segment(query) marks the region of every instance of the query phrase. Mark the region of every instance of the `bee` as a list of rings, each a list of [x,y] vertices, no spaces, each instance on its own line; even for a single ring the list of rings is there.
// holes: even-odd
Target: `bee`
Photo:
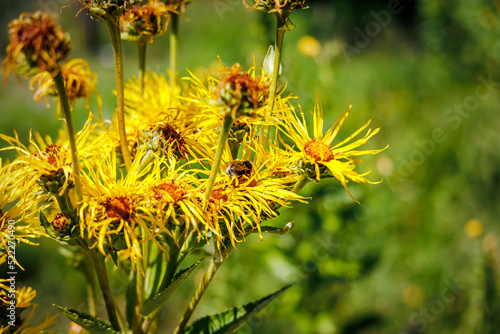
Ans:
[[[252,162],[247,160],[248,161],[244,161],[236,160],[235,161],[231,161],[227,163],[227,167],[225,170],[225,172],[229,177],[234,178],[239,178],[242,176],[250,177],[252,173],[254,166]]]

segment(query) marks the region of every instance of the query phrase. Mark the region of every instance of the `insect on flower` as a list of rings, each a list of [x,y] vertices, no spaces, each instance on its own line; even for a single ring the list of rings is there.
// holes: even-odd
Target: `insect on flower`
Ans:
[[[244,161],[236,160],[235,161],[231,161],[227,163],[227,167],[225,171],[225,172],[229,177],[234,178],[238,178],[244,175],[248,177],[250,177],[252,173],[252,171],[254,167],[252,162],[247,160],[248,161]]]

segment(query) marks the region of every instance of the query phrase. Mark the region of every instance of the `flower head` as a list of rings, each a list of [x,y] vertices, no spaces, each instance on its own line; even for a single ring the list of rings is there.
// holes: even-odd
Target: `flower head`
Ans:
[[[141,2],[143,0],[79,0],[82,5],[82,9],[85,8],[89,11],[91,15],[95,15],[99,17],[103,17],[109,15],[120,14],[129,8],[136,4]]]
[[[14,20],[9,23],[10,44],[7,47],[7,57],[3,64],[6,69],[6,79],[12,70],[25,75],[46,71],[51,73],[59,69],[58,63],[66,58],[71,48],[69,37],[60,26],[55,24],[52,18],[47,13],[40,11],[33,13],[22,13],[19,18]]]
[[[243,4],[249,9],[254,9],[265,12],[274,14],[278,18],[280,23],[277,29],[292,30],[294,27],[293,23],[290,21],[289,16],[293,10],[298,9],[307,9],[306,0],[253,0],[254,4],[252,5],[248,4],[246,0],[243,0]]]
[[[230,113],[234,121],[243,124],[263,124],[267,105],[267,97],[269,89],[269,82],[264,75],[256,76],[255,70],[255,66],[251,68],[247,72],[243,71],[243,67],[239,64],[235,64],[230,67],[225,67],[219,72],[217,76],[208,75],[206,79],[206,84],[192,73],[190,78],[186,79],[191,82],[191,91],[189,97],[181,98],[189,103],[188,108],[184,111],[190,118],[199,119],[198,126],[205,129],[214,129],[219,127],[224,116]]]
[[[70,103],[74,103],[77,99],[82,98],[86,99],[87,109],[89,109],[89,101],[92,93],[97,93],[97,75],[91,72],[87,61],[83,59],[74,59],[61,66],[61,70],[65,83],[67,96]],[[34,100],[38,102],[43,97],[48,105],[47,95],[58,98],[59,94],[57,92],[52,76],[45,72],[34,75],[30,82],[30,88],[34,94]],[[60,108],[60,104],[58,104],[58,109]]]
[[[379,132],[379,128],[373,130],[369,129],[362,138],[352,141],[355,137],[368,127],[370,120],[352,135],[337,143],[333,143],[341,127],[351,110],[351,107],[339,117],[332,127],[323,134],[323,111],[318,97],[313,113],[314,121],[313,136],[309,135],[305,118],[301,109],[300,118],[293,112],[282,116],[280,128],[282,133],[289,137],[295,144],[298,151],[287,145],[287,149],[290,153],[290,157],[291,161],[298,161],[297,166],[301,174],[313,180],[318,181],[330,172],[335,178],[339,180],[353,200],[359,203],[352,195],[347,187],[348,179],[357,182],[362,182],[371,184],[380,183],[370,181],[364,177],[371,172],[359,174],[354,170],[357,163],[362,162],[352,158],[357,156],[369,154],[376,154],[386,149],[372,150],[354,150],[358,147],[367,143],[369,139]]]
[[[141,6],[128,8],[124,15],[120,17],[120,29],[122,32],[122,39],[129,40],[139,40],[153,42],[153,37],[163,34],[166,30],[170,17],[170,12],[176,10],[172,6],[168,7],[163,1],[155,0]]]

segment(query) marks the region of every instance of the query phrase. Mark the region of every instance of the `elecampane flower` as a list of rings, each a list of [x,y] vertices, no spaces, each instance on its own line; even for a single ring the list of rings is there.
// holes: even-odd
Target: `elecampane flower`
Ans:
[[[300,112],[300,117],[294,112],[288,112],[281,115],[280,126],[281,133],[290,138],[294,144],[294,147],[286,145],[291,161],[299,161],[302,174],[319,181],[326,170],[330,172],[340,182],[353,200],[359,203],[353,196],[347,187],[348,180],[373,184],[381,182],[372,182],[364,177],[371,172],[359,174],[354,170],[357,163],[362,162],[353,157],[370,154],[376,154],[387,148],[375,150],[355,150],[359,147],[367,143],[369,139],[379,132],[379,128],[373,130],[369,129],[361,138],[354,140],[360,133],[368,127],[371,121],[369,121],[346,139],[334,144],[337,135],[343,123],[351,111],[351,105],[336,121],[327,131],[323,134],[323,110],[318,96],[313,113],[313,131],[311,137],[302,108]]]

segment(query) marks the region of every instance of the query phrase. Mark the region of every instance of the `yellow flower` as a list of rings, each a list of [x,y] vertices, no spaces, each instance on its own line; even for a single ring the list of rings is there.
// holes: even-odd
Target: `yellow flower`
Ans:
[[[191,77],[187,78],[191,85],[191,90],[188,97],[181,98],[190,103],[188,108],[185,110],[185,114],[191,118],[197,119],[199,127],[207,130],[218,128],[222,122],[223,118],[226,113],[231,113],[233,120],[248,124],[266,124],[265,119],[267,105],[266,103],[269,87],[269,82],[264,75],[256,76],[255,71],[255,66],[246,72],[242,71],[242,65],[236,64],[228,68],[224,67],[216,78],[210,74],[206,77],[206,84],[191,72]]]
[[[364,136],[356,140],[352,141],[355,137],[368,127],[371,121],[369,121],[354,133],[345,139],[337,143],[333,143],[343,123],[351,111],[351,107],[339,117],[333,125],[323,135],[323,110],[318,96],[314,110],[313,133],[310,137],[302,108],[299,117],[295,112],[285,109],[281,117],[280,131],[294,142],[298,151],[286,144],[286,147],[290,154],[291,161],[298,161],[298,167],[303,175],[316,181],[320,181],[321,177],[328,171],[339,180],[352,199],[358,203],[347,188],[348,179],[353,181],[374,184],[381,182],[372,182],[364,177],[371,172],[359,174],[354,170],[359,160],[352,159],[354,157],[369,154],[376,154],[386,149],[372,150],[354,150],[367,143],[369,139],[379,132],[379,128],[374,130],[368,129]]]
[[[266,151],[257,138],[253,143],[244,146],[243,157],[253,156],[252,160],[230,160],[231,156],[227,153],[223,155],[223,163],[211,196],[207,209],[214,228],[218,228],[217,234],[228,238],[233,247],[244,238],[247,233],[256,228],[261,232],[260,225],[262,220],[269,218],[274,218],[278,216],[276,208],[280,206],[288,206],[291,201],[305,202],[305,198],[291,191],[291,187],[299,177],[287,168],[288,161],[279,156],[280,152],[273,149]]]
[[[42,235],[46,235],[36,218],[39,208],[38,203],[34,198],[36,194],[32,193],[25,195],[26,191],[25,186],[16,179],[17,174],[12,171],[9,164],[3,167],[0,164],[0,250],[6,253],[10,246],[24,243],[32,245],[36,245],[31,239],[40,237]],[[16,258],[16,263],[22,270],[22,266],[18,263]]]
[[[0,138],[12,145],[2,150],[13,149],[20,155],[9,165],[9,169],[16,175],[15,178],[19,184],[25,185],[25,190],[33,192],[37,186],[40,186],[45,194],[56,194],[61,195],[65,192],[67,188],[73,184],[72,164],[69,141],[65,140],[63,134],[55,144],[49,136],[44,139],[36,132],[33,139],[31,133],[29,138],[30,148],[23,145],[17,136],[11,137],[0,134]],[[89,118],[83,129],[77,133],[76,137],[77,149],[82,159],[100,153],[95,147],[106,148],[106,142],[99,137],[91,135],[96,126],[92,124],[92,118],[89,114]],[[99,140],[100,145],[95,145],[96,140]]]
[[[3,64],[6,69],[6,79],[11,70],[24,74],[31,74],[42,71],[52,72],[60,69],[58,63],[66,57],[71,47],[69,35],[64,32],[60,26],[55,24],[49,14],[40,11],[33,13],[22,13],[19,18],[12,21],[9,24],[10,43],[7,48],[7,57]]]

